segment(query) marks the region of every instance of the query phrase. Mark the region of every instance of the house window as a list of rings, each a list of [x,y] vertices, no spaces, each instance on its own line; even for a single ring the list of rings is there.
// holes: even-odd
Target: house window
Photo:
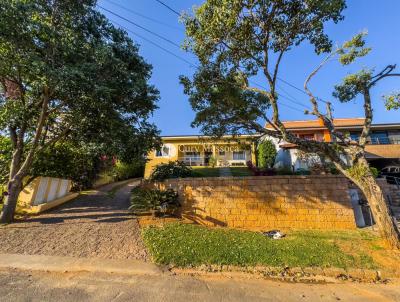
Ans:
[[[219,151],[219,156],[225,156],[225,151]]]
[[[185,157],[196,158],[200,158],[200,152],[185,152]]]
[[[156,150],[156,157],[168,157],[170,154],[170,148],[171,147],[163,145],[165,146],[162,146],[160,150]]]
[[[360,136],[360,133],[358,132],[350,132],[350,137],[352,141],[358,141]]]
[[[314,134],[301,134],[300,133],[299,138],[306,140],[315,140],[315,138]]]
[[[234,151],[233,154],[233,160],[245,160],[245,151]]]

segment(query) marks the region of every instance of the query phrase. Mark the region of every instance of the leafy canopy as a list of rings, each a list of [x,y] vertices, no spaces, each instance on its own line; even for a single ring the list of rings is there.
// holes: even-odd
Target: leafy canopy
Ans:
[[[140,157],[157,142],[156,137],[159,131],[146,120],[156,108],[158,92],[148,81],[151,75],[151,68],[138,53],[138,48],[126,33],[116,28],[101,14],[95,8],[96,0],[73,1],[61,0],[50,1],[44,0],[32,1],[14,0],[0,2],[0,131],[15,140],[14,149],[21,146],[25,157],[27,153],[35,148],[35,135],[39,134],[38,144],[44,148],[60,139],[66,139],[74,143],[87,141],[94,144],[106,153],[114,153],[128,160]],[[40,116],[44,116],[44,123],[38,127]]]
[[[356,73],[347,76],[343,79],[341,84],[335,85],[334,89],[333,96],[337,98],[343,102],[347,102],[352,100],[359,94],[363,92],[368,85],[371,80],[372,76],[372,70],[364,69]]]
[[[341,13],[345,7],[345,0],[244,0],[208,0],[194,10],[194,16],[188,15],[183,16],[187,38],[183,47],[193,52],[198,57],[201,66],[197,70],[192,79],[182,76],[181,81],[184,87],[184,92],[189,95],[191,105],[197,114],[192,126],[202,126],[202,131],[208,134],[217,135],[230,132],[235,133],[257,129],[255,122],[260,119],[267,120],[266,111],[269,107],[271,100],[277,99],[275,87],[279,64],[285,52],[305,41],[313,45],[316,53],[330,52],[332,44],[324,30],[324,22],[329,21],[337,22],[343,19]],[[258,74],[263,72],[270,87],[268,91],[251,85],[249,78]]]
[[[400,109],[400,92],[392,92],[394,93],[384,96],[385,106],[387,110],[391,110],[393,109],[395,110]]]

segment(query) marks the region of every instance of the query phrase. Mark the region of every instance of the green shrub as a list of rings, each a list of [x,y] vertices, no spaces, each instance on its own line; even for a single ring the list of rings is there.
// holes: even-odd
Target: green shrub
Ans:
[[[209,165],[214,168],[217,164],[217,159],[213,156],[212,155],[209,159]]]
[[[56,177],[70,179],[73,181],[73,189],[84,189],[92,187],[93,184],[103,167],[103,163],[97,150],[92,150],[89,146],[85,147],[75,146],[69,143],[58,143],[47,148],[37,155],[28,174],[33,177],[38,176]]]
[[[162,190],[154,189],[139,187],[135,187],[132,191],[131,200],[131,204],[129,208],[134,214],[139,214],[145,212],[152,211],[164,213],[168,210],[173,210],[180,206],[178,199],[178,193],[172,189]]]
[[[327,162],[327,169],[330,174],[332,174],[336,175],[340,173],[340,172],[333,163],[329,162],[328,164]]]
[[[1,185],[7,183],[9,175],[9,167],[11,162],[12,154],[12,145],[11,140],[7,137],[0,135],[0,192],[1,190]]]
[[[262,168],[272,168],[275,162],[276,157],[277,155],[277,151],[275,146],[271,140],[264,140],[259,144],[258,149],[258,166]]]
[[[4,186],[0,184],[0,204],[1,206],[4,202],[4,193],[6,190],[6,186]]]
[[[374,167],[370,167],[370,170],[373,176],[376,178],[378,177],[379,173],[378,169]]]
[[[193,170],[183,162],[179,161],[170,161],[170,162],[162,164],[157,165],[153,171],[150,177],[151,180],[161,181],[170,178],[182,178],[189,177],[193,176]]]
[[[309,175],[312,173],[308,170],[304,169],[300,169],[296,170],[294,174],[297,175]]]
[[[112,174],[115,180],[125,180],[130,178],[143,177],[144,171],[144,162],[140,162],[126,163],[119,161],[117,161],[112,169]]]
[[[279,175],[292,175],[294,174],[291,168],[287,167],[282,167],[276,170],[278,176]]]
[[[351,167],[347,169],[347,170],[351,177],[355,178],[356,179],[360,179],[368,175],[368,168],[374,178],[378,177],[378,170],[374,167],[370,167],[366,165],[358,164],[356,164]]]

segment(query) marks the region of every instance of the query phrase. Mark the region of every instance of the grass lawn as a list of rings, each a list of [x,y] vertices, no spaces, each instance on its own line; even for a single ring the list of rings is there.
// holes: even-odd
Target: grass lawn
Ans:
[[[230,167],[230,169],[232,176],[253,176],[253,174],[251,170],[246,167]]]
[[[146,245],[152,255],[154,262],[161,264],[173,264],[180,267],[197,266],[204,264],[247,266],[260,265],[278,267],[288,266],[293,267],[333,267],[346,268],[350,267],[359,268],[374,268],[375,264],[372,258],[361,249],[356,248],[362,241],[370,242],[376,239],[373,235],[359,231],[337,232],[309,231],[296,231],[289,233],[286,238],[278,240],[269,239],[260,233],[222,228],[209,228],[197,225],[180,223],[168,223],[161,226],[150,226],[144,229],[142,234]],[[341,244],[348,247],[346,251],[341,248]]]
[[[195,166],[197,167],[193,167],[194,177],[219,177],[220,175],[219,168],[205,167],[198,166],[200,167]]]

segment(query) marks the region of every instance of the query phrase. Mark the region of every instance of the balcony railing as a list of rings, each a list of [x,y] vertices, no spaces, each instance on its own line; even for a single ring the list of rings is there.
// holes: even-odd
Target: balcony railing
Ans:
[[[209,164],[210,158],[209,158],[202,156],[197,156],[193,157],[189,156],[185,156],[183,157],[179,157],[178,160],[181,161],[190,166],[208,166]],[[217,159],[217,166],[228,166],[241,165],[245,165],[246,163],[246,158],[241,159],[237,159],[220,157],[218,158]]]
[[[186,157],[181,157],[177,159],[180,161],[181,161],[190,166],[199,166],[204,165],[205,161],[204,157],[196,157],[184,156]]]
[[[369,138],[367,141],[368,144],[375,145],[379,145],[400,144],[400,139],[386,137],[384,138]]]

